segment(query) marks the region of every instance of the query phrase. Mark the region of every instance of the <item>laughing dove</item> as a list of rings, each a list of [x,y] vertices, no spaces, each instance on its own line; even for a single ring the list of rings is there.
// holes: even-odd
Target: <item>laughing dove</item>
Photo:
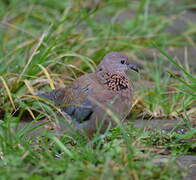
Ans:
[[[111,113],[109,116],[108,112],[111,112],[117,117],[121,120],[125,119],[129,113],[131,109],[131,105],[133,93],[133,90],[127,75],[127,71],[130,69],[139,72],[136,66],[129,63],[127,56],[120,52],[111,52],[105,56],[98,66],[96,72],[86,74],[78,78],[71,84],[66,87],[47,92],[40,92],[35,95],[49,99],[54,102],[57,107],[73,122],[75,128],[86,133],[88,137],[92,137],[95,132],[99,131],[100,133],[104,133],[108,127],[113,127],[116,123],[111,117]]]

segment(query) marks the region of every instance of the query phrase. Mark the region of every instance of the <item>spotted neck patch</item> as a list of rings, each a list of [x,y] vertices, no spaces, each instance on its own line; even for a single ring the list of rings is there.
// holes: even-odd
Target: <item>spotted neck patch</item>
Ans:
[[[104,85],[106,85],[106,87],[110,90],[118,91],[123,90],[128,88],[128,83],[129,85],[128,79],[124,76],[120,74],[116,74],[105,72],[107,73],[103,73],[102,76],[102,77],[105,81],[104,80]]]

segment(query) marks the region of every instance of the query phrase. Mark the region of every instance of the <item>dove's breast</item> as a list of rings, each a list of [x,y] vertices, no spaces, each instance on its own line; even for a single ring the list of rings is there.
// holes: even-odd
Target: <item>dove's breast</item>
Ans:
[[[88,93],[88,98],[94,105],[94,107],[103,109],[103,111],[107,108],[108,108],[115,113],[119,115],[119,116],[124,119],[126,115],[127,116],[131,109],[132,93],[132,89],[127,78],[123,77],[121,77],[118,75],[113,75],[110,82],[109,77],[105,83],[100,82],[95,75],[90,78],[92,79],[91,86]],[[123,80],[122,82],[121,80],[117,78],[122,78]]]

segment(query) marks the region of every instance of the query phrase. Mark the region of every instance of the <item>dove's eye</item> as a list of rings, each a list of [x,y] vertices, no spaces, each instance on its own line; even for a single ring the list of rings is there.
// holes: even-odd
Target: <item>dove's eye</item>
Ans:
[[[125,60],[121,60],[121,64],[125,64]]]

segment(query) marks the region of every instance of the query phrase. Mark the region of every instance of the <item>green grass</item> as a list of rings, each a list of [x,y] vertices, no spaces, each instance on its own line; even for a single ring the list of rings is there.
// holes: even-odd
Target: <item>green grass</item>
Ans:
[[[105,179],[175,179],[181,179],[183,175],[182,171],[175,165],[175,160],[178,155],[195,154],[195,146],[194,142],[195,132],[192,122],[194,114],[195,84],[195,77],[189,63],[180,63],[173,57],[168,56],[167,48],[172,47],[176,48],[195,45],[195,24],[190,24],[188,29],[181,34],[172,34],[166,31],[166,27],[173,23],[172,18],[168,18],[169,14],[173,17],[180,14],[186,9],[195,8],[194,4],[190,1],[174,6],[170,0],[156,0],[125,1],[117,0],[112,1],[106,0],[93,2],[89,0],[84,1],[58,0],[28,0],[24,1],[16,0],[1,0],[0,5],[0,175],[1,179],[66,179]],[[185,124],[186,131],[185,135],[175,131],[167,133],[158,130],[148,131],[144,128],[134,128],[131,123],[126,126],[121,124],[116,128],[102,135],[98,134],[90,141],[79,134],[71,132],[63,133],[60,137],[45,130],[42,137],[37,134],[38,129],[42,130],[46,122],[36,123],[44,117],[51,120],[62,121],[54,111],[54,107],[50,103],[40,102],[31,95],[40,90],[49,90],[60,87],[70,83],[77,77],[87,72],[92,72],[105,54],[112,51],[121,51],[126,53],[134,63],[138,64],[142,67],[139,75],[131,74],[135,90],[134,100],[135,104],[129,119],[141,118],[146,119],[156,118],[181,119]],[[160,147],[162,152],[171,155],[170,161],[163,163],[155,163],[156,158],[160,155]],[[129,18],[123,20],[119,19],[123,12],[128,13]],[[25,121],[34,120],[21,128],[19,121]],[[173,69],[177,69],[179,76],[174,73]],[[33,132],[33,138],[27,138]],[[154,56],[150,50],[155,51]]]

